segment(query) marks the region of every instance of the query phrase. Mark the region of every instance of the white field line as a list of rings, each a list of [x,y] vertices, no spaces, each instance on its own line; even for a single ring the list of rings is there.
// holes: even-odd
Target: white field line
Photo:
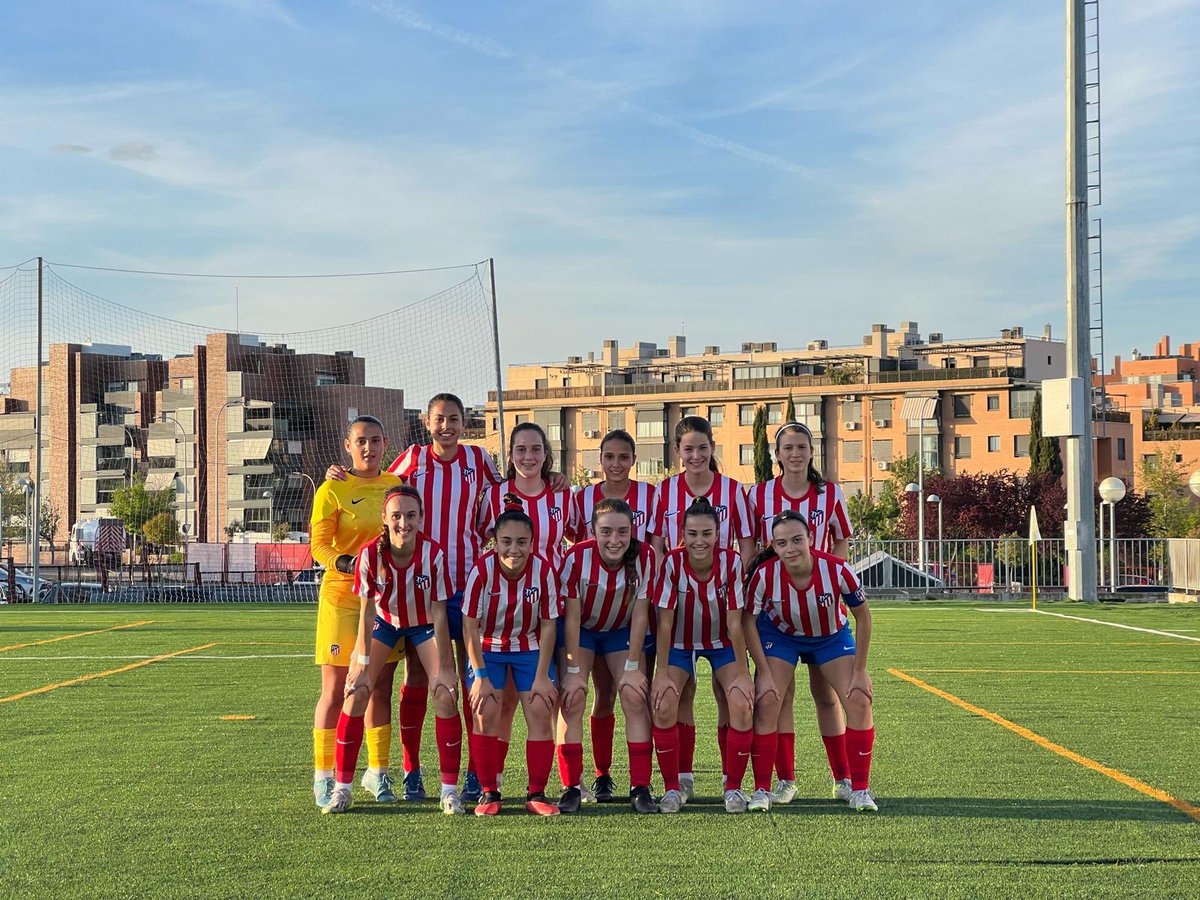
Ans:
[[[17,656],[7,655],[0,657],[0,663],[11,661],[31,661],[50,662],[62,660],[111,661],[151,659],[154,655],[109,655]],[[295,654],[228,655],[193,655],[186,658],[213,661],[236,660],[289,659],[312,659],[313,653]]]
[[[1172,632],[1134,626],[1090,618],[1037,610],[1038,614],[1076,621],[1084,622],[1138,632],[1176,638],[1182,640],[1200,643],[1200,637],[1191,636]]]

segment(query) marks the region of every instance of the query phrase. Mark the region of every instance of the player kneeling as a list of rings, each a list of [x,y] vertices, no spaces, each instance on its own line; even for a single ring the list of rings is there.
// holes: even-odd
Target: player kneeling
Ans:
[[[707,659],[728,703],[730,727],[724,755],[725,809],[732,813],[746,812],[748,800],[740,789],[750,755],[752,742],[753,685],[748,672],[742,610],[745,606],[740,559],[735,551],[716,547],[720,522],[718,512],[706,498],[698,498],[685,510],[681,527],[682,546],[669,551],[665,557],[656,592],[659,619],[656,672],[652,688],[653,739],[665,790],[659,805],[663,813],[678,813],[685,801],[680,782],[677,718],[683,688],[693,676],[696,657]]]
[[[474,812],[480,817],[500,814],[502,802],[499,786],[503,755],[498,734],[509,731],[514,710],[504,715],[501,698],[510,681],[517,690],[527,726],[526,748],[528,775],[527,811],[535,815],[556,816],[560,809],[544,795],[553,760],[552,717],[557,700],[553,667],[559,601],[551,563],[533,551],[533,523],[520,506],[519,497],[507,501],[494,526],[495,547],[474,564],[464,592],[463,631],[470,661],[467,676],[477,735],[476,767],[484,792]]]
[[[560,573],[559,594],[565,599],[564,632],[567,664],[563,684],[563,711],[566,722],[566,739],[559,747],[559,764],[565,790],[560,805],[561,812],[578,812],[581,800],[583,714],[589,675],[602,669],[611,673],[611,682],[617,685],[625,717],[631,776],[630,799],[635,812],[654,813],[659,810],[650,792],[652,748],[643,647],[648,628],[649,595],[654,569],[653,549],[633,537],[634,513],[624,500],[604,498],[594,505],[590,525],[595,538],[576,543],[567,553]]]
[[[878,807],[868,787],[874,736],[872,713],[872,683],[866,668],[871,629],[870,613],[857,578],[844,561],[811,548],[809,524],[800,513],[786,509],[771,520],[771,545],[753,561],[748,583],[747,640],[757,668],[758,692],[752,753],[756,789],[750,803],[750,809],[769,810],[772,769],[780,710],[779,696],[774,687],[792,681],[798,661],[817,667],[836,693],[847,715],[846,737],[852,792],[849,798],[850,809],[876,811]],[[855,619],[857,639],[851,633],[845,611],[847,605]]]
[[[394,486],[386,492],[383,505],[384,533],[360,549],[355,564],[355,592],[361,599],[362,610],[355,654],[346,682],[346,696],[337,726],[336,783],[332,798],[321,810],[325,813],[342,813],[352,807],[351,786],[363,735],[363,718],[370,694],[384,670],[386,659],[402,637],[418,656],[427,672],[436,672],[433,682],[436,736],[442,776],[441,809],[448,814],[465,813],[457,788],[461,755],[462,725],[458,715],[456,674],[447,623],[446,600],[452,594],[444,556],[437,544],[420,534],[423,512],[420,494],[410,486]]]

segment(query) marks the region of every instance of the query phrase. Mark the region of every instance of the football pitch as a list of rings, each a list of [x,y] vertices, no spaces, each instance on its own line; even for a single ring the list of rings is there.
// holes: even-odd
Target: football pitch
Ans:
[[[311,796],[311,718],[320,676],[310,660],[315,606],[111,607],[0,608],[0,897],[638,897],[915,896],[1200,897],[1200,607],[1048,603],[1037,614],[992,604],[932,601],[873,603],[875,630],[871,655],[877,735],[872,782],[880,813],[855,813],[829,799],[830,778],[804,686],[797,701],[798,800],[766,814],[727,815],[721,808],[713,710],[704,667],[698,705],[697,798],[678,816],[636,816],[622,804],[586,807],[578,817],[534,818],[516,800],[525,775],[519,723],[508,765],[509,803],[497,820],[442,816],[434,801],[377,806],[359,789],[351,814],[322,817]],[[436,795],[436,756],[429,722],[424,757],[427,787]],[[627,789],[622,732],[618,724],[615,777]]]

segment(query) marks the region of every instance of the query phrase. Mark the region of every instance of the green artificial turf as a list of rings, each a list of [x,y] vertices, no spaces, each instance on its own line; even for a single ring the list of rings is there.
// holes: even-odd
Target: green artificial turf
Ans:
[[[798,800],[767,814],[726,815],[721,806],[712,700],[706,685],[698,694],[697,800],[677,816],[635,816],[622,805],[587,807],[579,817],[533,818],[513,800],[497,820],[444,817],[433,801],[377,807],[359,790],[350,815],[321,816],[311,797],[311,716],[319,682],[310,655],[315,606],[0,607],[0,648],[150,619],[151,624],[0,651],[0,698],[213,642],[211,648],[0,704],[0,897],[689,897],[884,896],[991,897],[1200,896],[1200,823],[1172,806],[1068,759],[896,676],[889,669],[907,674],[1193,806],[1200,806],[1200,642],[1200,607],[1044,604],[1046,611],[1177,633],[1172,637],[1029,613],[983,611],[980,604],[928,601],[876,604],[872,652],[877,738],[872,784],[881,812],[856,814],[829,799],[830,778],[805,688],[797,705]],[[510,784],[524,783],[519,722],[508,766]],[[615,776],[627,788],[623,736],[618,725]],[[430,722],[424,752],[427,773],[437,771]]]

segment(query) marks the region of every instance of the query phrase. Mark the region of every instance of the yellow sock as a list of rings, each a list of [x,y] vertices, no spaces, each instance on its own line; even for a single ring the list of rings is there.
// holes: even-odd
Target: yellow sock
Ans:
[[[387,769],[389,764],[391,740],[392,736],[390,723],[365,730],[365,741],[367,749],[369,767],[373,769]]]
[[[314,757],[314,769],[320,772],[331,772],[335,769],[336,728],[320,729],[313,728]]]

